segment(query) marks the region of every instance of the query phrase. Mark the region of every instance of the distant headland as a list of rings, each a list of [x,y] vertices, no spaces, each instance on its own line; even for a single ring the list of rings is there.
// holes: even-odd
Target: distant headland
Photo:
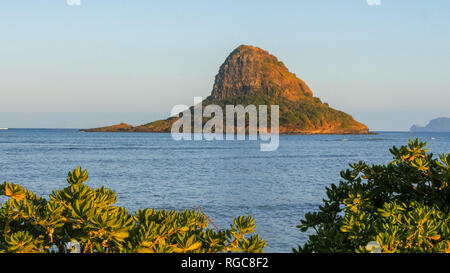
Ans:
[[[450,118],[446,117],[440,117],[442,118],[437,118],[432,120],[425,126],[413,125],[410,129],[411,132],[450,132]]]
[[[369,134],[369,128],[344,112],[331,108],[327,103],[323,103],[319,98],[315,97],[306,83],[288,70],[284,64],[268,52],[257,47],[246,45],[241,45],[232,52],[221,66],[216,76],[211,95],[202,102],[203,107],[213,104],[221,106],[230,105],[279,105],[280,116],[279,127],[280,134]],[[116,125],[90,129],[82,129],[83,132],[170,132],[172,125],[180,117],[171,117],[138,126],[123,123]]]

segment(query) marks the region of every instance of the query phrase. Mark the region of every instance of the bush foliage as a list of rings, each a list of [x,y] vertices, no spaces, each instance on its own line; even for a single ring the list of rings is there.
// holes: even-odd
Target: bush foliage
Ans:
[[[208,228],[208,221],[203,213],[194,210],[182,212],[150,209],[138,210],[133,216],[123,207],[114,206],[116,199],[115,192],[105,188],[93,189],[84,184],[88,179],[87,171],[79,167],[69,173],[67,180],[69,186],[61,190],[54,190],[48,200],[37,196],[30,191],[18,185],[6,182],[0,185],[0,194],[10,198],[0,207],[0,252],[17,252],[22,253],[39,252],[43,253],[52,252],[81,252],[86,253],[101,252],[118,253],[143,252],[152,253],[156,252],[175,253],[254,252],[262,252],[266,243],[256,234],[247,239],[245,236],[253,233],[255,228],[254,219],[250,216],[236,218],[230,229],[217,231]]]
[[[450,155],[442,154],[437,159],[425,149],[426,143],[410,140],[409,145],[389,149],[395,159],[387,165],[374,165],[370,166],[363,162],[350,165],[351,169],[341,172],[342,181],[337,186],[333,184],[330,188],[326,188],[327,198],[317,212],[307,213],[298,228],[305,232],[310,229],[314,231],[305,245],[297,247],[293,252],[377,252],[390,253],[413,252],[450,252],[450,190],[449,186],[450,176]]]

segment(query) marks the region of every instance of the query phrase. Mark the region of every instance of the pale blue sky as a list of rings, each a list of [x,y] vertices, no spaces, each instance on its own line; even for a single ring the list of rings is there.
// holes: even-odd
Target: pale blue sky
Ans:
[[[81,6],[68,6],[65,0],[1,0],[0,6],[0,127],[59,127],[80,128],[127,122],[137,125],[168,115],[175,104],[192,104],[194,96],[208,96],[212,89],[214,78],[222,62],[233,49],[241,44],[255,45],[273,53],[312,88],[315,95],[335,108],[351,114],[358,120],[365,123],[373,130],[408,130],[413,123],[425,124],[432,118],[450,115],[450,0],[381,0],[381,6],[369,6],[365,0],[253,1],[207,1],[81,0]]]

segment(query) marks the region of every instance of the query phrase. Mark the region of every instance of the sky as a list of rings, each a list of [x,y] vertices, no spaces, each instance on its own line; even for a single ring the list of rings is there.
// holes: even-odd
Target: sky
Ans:
[[[450,116],[450,0],[315,0],[301,1],[225,0],[221,1],[77,0],[0,0],[0,127],[19,128],[89,128],[125,122],[137,125],[168,116],[173,106],[180,104],[192,105],[194,96],[207,97],[211,92],[215,75],[230,51],[242,44],[258,46],[277,56],[289,69],[308,84],[315,95],[332,107],[348,113],[374,131],[406,131],[414,124],[424,125],[433,118]]]

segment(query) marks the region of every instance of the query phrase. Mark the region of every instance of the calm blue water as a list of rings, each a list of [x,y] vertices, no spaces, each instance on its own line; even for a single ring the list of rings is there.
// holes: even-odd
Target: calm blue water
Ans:
[[[118,203],[133,211],[139,208],[152,207],[159,209],[195,209],[195,202],[220,227],[227,228],[235,216],[252,214],[256,219],[257,231],[267,242],[266,252],[290,252],[292,248],[306,241],[306,236],[295,227],[306,212],[316,210],[325,196],[325,187],[340,180],[339,172],[351,163],[361,160],[371,163],[387,163],[391,158],[388,149],[393,146],[407,144],[409,138],[419,137],[422,141],[427,141],[432,152],[437,153],[450,152],[450,133],[425,133],[419,134],[382,132],[377,135],[358,135],[280,136],[280,148],[274,152],[261,152],[258,141],[174,141],[169,134],[125,133],[81,133],[75,130],[23,129],[11,129],[6,131],[0,131],[0,180],[18,183],[40,195],[48,196],[52,189],[66,187],[66,173],[80,164],[88,170],[90,180],[87,184],[93,187],[105,186],[117,191]]]

